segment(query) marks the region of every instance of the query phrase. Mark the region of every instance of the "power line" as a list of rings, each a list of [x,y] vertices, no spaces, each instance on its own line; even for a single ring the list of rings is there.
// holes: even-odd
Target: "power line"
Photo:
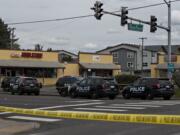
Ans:
[[[60,21],[71,20],[85,18],[91,17],[94,15],[86,15],[82,16],[78,16],[65,18],[52,19],[44,20],[30,21],[20,22],[12,23],[8,23],[8,25],[13,25],[26,24],[40,23],[45,22],[49,22]]]
[[[158,3],[144,6],[137,7],[133,8],[129,8],[128,10],[136,10],[146,8],[153,7],[166,4],[167,3],[162,2],[164,3]],[[180,0],[174,0],[169,2],[171,2],[171,3],[180,1]],[[119,9],[118,11],[114,11],[117,12],[121,12]]]
[[[41,23],[45,22],[49,22],[62,21],[70,20],[79,19],[86,18],[94,16],[95,15],[85,15],[83,16],[78,16],[65,18],[51,19],[44,20],[30,21],[19,22],[11,23],[6,23],[9,25],[13,25],[28,24]],[[139,7],[131,8],[127,9],[130,10],[136,10],[145,8],[157,6],[167,4],[165,3],[156,3],[158,4],[153,4]],[[169,2],[175,2],[180,1],[180,0],[174,0],[172,1]],[[111,13],[121,12],[119,9],[118,11],[115,11]]]

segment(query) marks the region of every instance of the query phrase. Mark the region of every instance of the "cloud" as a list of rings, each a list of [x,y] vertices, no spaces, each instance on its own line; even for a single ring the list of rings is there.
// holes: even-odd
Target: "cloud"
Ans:
[[[111,28],[107,30],[107,33],[110,34],[115,34],[120,33],[120,30]]]
[[[46,42],[49,44],[55,44],[58,45],[56,44],[61,45],[66,45],[70,43],[70,39],[65,37],[54,37],[56,38],[45,39],[45,43]]]
[[[172,13],[172,21],[173,25],[180,25],[180,10],[173,10]]]
[[[85,49],[96,49],[97,48],[97,44],[89,43],[88,43],[84,45]]]

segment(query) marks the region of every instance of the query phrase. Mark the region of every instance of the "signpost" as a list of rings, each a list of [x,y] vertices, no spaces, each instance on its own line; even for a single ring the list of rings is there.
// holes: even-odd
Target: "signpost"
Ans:
[[[172,73],[174,72],[174,64],[172,63],[168,63],[168,71]]]
[[[136,31],[143,32],[143,25],[142,24],[138,24],[128,23],[128,30]]]
[[[172,78],[172,74],[175,70],[174,64],[172,63],[168,63],[168,79],[169,77],[171,81]]]

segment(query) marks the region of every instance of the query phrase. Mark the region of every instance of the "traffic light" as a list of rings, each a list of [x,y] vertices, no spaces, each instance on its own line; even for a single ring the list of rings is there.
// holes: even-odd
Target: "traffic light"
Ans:
[[[157,18],[155,16],[151,16],[150,21],[150,32],[155,32],[157,29]]]
[[[121,26],[123,26],[127,24],[128,23],[127,19],[128,19],[127,13],[128,15],[128,10],[124,7],[122,7],[121,12]]]
[[[103,15],[102,11],[103,13],[102,5],[103,7],[103,3],[99,1],[95,1],[97,2],[95,3],[93,8],[90,9],[94,10],[95,14],[94,15],[97,20],[101,20],[101,18]]]

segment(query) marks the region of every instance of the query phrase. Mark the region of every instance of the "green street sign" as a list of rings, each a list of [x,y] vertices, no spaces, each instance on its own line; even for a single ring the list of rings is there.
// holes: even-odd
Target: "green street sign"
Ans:
[[[143,25],[142,24],[138,24],[128,23],[128,30],[136,31],[143,32]]]
[[[168,71],[172,73],[174,72],[175,68],[174,64],[172,63],[168,63]]]

